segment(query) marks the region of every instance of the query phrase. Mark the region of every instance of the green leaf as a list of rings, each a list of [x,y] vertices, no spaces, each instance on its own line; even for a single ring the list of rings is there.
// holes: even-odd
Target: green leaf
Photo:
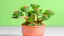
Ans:
[[[49,10],[44,10],[46,11],[42,14],[47,14],[49,18],[50,17],[55,14],[53,13],[55,12],[53,12]]]
[[[34,26],[34,24],[28,24],[28,26]]]
[[[20,12],[20,16],[24,16],[23,12]]]
[[[35,8],[33,4],[30,4],[30,6],[34,9]]]
[[[29,7],[25,8],[24,7],[24,6],[19,9],[23,12],[24,12],[28,11]]]
[[[14,16],[11,18],[20,18],[18,16]]]
[[[27,13],[29,17],[31,16],[32,12],[30,11],[27,12]]]
[[[12,15],[14,16],[11,18],[19,18],[20,14],[20,11],[16,11],[18,12],[14,12]]]
[[[29,22],[32,22],[33,19],[30,17],[28,19]]]
[[[44,15],[43,13],[42,20],[48,20],[49,19],[48,15]]]
[[[39,9],[38,11],[38,15],[40,15],[42,13],[42,9]]]
[[[35,8],[39,8],[41,6],[37,4],[30,4],[30,6],[34,9]]]

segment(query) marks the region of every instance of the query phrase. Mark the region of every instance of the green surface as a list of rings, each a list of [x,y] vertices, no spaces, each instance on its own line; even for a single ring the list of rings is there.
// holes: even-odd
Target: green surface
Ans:
[[[21,6],[28,5],[32,3],[36,4],[40,4],[41,7],[39,7],[45,10],[46,9],[50,9],[54,11],[55,13],[56,14],[49,19],[49,20],[43,22],[48,26],[64,26],[64,0],[0,0],[0,26],[14,26],[12,25],[17,26],[21,25],[21,22],[22,24],[25,20],[24,19],[20,17],[19,19],[15,19],[11,18],[12,14],[14,11],[15,10],[19,9]]]

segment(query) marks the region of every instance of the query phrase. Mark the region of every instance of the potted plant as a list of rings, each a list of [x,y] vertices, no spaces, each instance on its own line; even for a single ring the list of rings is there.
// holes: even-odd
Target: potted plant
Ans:
[[[48,20],[53,14],[54,16],[54,12],[50,10],[41,11],[43,10],[39,8],[41,6],[37,4],[30,4],[31,8],[28,6],[23,6],[19,9],[21,10],[17,10],[13,13],[13,17],[11,18],[16,18],[23,17],[26,21],[20,25],[22,25],[22,30],[23,36],[43,36],[44,32],[45,23],[44,25],[43,21],[46,20]]]

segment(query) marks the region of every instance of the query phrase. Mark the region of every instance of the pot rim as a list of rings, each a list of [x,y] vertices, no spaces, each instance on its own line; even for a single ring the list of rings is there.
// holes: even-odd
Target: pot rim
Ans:
[[[30,26],[22,25],[22,27],[33,28],[40,27],[44,27],[46,25],[44,24],[41,26]]]

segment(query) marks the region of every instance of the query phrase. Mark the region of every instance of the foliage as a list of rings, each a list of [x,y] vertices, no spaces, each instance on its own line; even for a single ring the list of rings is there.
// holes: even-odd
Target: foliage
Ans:
[[[36,4],[30,4],[30,5],[32,8],[32,10],[29,9],[29,6],[24,6],[19,9],[21,10],[17,10],[13,13],[13,17],[11,18],[18,18],[22,16],[26,21],[25,24],[26,23],[26,25],[28,24],[28,26],[33,26],[37,25],[38,26],[43,24],[41,22],[45,20],[48,20],[53,14],[54,16],[54,12],[50,10],[45,10],[43,13],[42,9],[39,9],[40,5]],[[23,11],[26,15],[25,17],[23,13]],[[26,22],[29,22],[27,24]]]

